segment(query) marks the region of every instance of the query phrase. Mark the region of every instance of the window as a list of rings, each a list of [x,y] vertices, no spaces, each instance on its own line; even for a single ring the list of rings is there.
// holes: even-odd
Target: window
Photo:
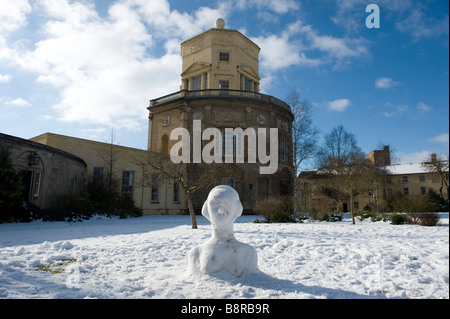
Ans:
[[[280,160],[281,162],[285,162],[286,158],[285,153],[285,139],[280,138],[279,143],[279,152]]]
[[[235,136],[233,131],[223,131],[222,133],[223,149],[222,154],[224,154],[226,156],[234,156],[235,154]]]
[[[403,195],[405,196],[409,196],[409,189],[407,188],[403,188]]]
[[[219,55],[219,61],[224,62],[228,62],[229,60],[229,53],[227,52],[220,52]]]
[[[174,191],[173,198],[173,202],[175,203],[179,203],[180,201],[180,185],[177,181],[176,183],[175,181],[173,191]]]
[[[235,188],[235,181],[234,177],[223,177],[222,180],[222,185],[227,185],[233,188]]]
[[[353,205],[353,209],[355,210],[359,210],[359,202],[354,202]]]
[[[192,79],[192,90],[201,90],[201,75],[197,76]]]
[[[134,175],[134,171],[123,171],[122,178],[122,194],[128,194],[131,198],[133,197],[133,193]]]
[[[34,197],[39,197],[40,192],[41,174],[40,172],[35,172],[34,189]]]
[[[219,80],[219,89],[227,89],[225,90],[229,89],[229,81],[227,80]]]
[[[103,183],[103,176],[104,168],[102,167],[94,167],[93,176],[93,181],[94,185],[102,185]]]
[[[425,182],[426,180],[426,179],[425,175],[420,175],[419,178],[420,183],[421,182]]]
[[[402,181],[403,183],[407,183],[408,181],[408,176],[402,176]]]
[[[386,195],[388,196],[392,196],[392,188],[387,188],[386,191]]]
[[[75,194],[76,190],[77,178],[72,178],[71,183],[72,194]]]
[[[427,192],[426,187],[420,187],[421,193],[421,195],[427,195]]]
[[[252,82],[249,78],[245,78],[244,83],[244,87],[245,91],[250,91],[252,90],[251,86],[252,88]]]
[[[203,76],[204,82],[204,89],[207,89],[208,78],[208,74],[206,73],[205,72]]]
[[[158,178],[158,174],[152,174],[151,198],[151,202],[157,202],[159,201],[158,186],[157,182]]]

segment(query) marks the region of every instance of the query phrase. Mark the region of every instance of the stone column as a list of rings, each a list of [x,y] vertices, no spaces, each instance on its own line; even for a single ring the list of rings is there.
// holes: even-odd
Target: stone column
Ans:
[[[148,117],[149,119],[148,137],[148,151],[151,151],[152,143],[152,129],[153,123],[152,118],[153,120],[153,114],[151,113],[150,112]]]

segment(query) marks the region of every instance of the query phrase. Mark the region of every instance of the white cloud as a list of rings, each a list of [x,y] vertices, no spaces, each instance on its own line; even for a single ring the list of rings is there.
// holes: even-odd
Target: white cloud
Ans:
[[[5,103],[6,105],[10,105],[20,107],[31,107],[32,105],[32,104],[25,100],[21,98],[17,98],[15,99],[10,101],[6,101]]]
[[[427,140],[429,142],[441,143],[445,144],[449,144],[449,135],[448,133],[444,133],[434,137]]]
[[[356,39],[339,38],[328,35],[321,35],[309,25],[304,25],[299,20],[287,26],[286,30],[279,35],[270,35],[251,38],[261,48],[260,59],[261,70],[272,72],[292,66],[313,67],[326,64],[334,64],[334,67],[338,67],[345,63],[348,59],[364,57],[368,57],[368,51],[362,40]]]
[[[274,35],[266,37],[253,38],[252,40],[261,48],[260,61],[260,65],[263,70],[274,71],[289,67],[294,65],[305,66],[315,66],[320,64],[320,61],[316,59],[310,59],[302,52],[300,52],[300,47],[289,39],[288,35],[284,34],[281,37]]]
[[[26,15],[31,12],[31,7],[27,0],[0,0],[0,34],[13,31],[24,25],[26,22]]]
[[[310,42],[310,48],[319,50],[328,54],[331,58],[340,60],[345,58],[358,57],[364,55],[368,53],[367,48],[362,44],[361,40],[341,38],[339,38],[327,35],[320,35],[317,31],[313,30],[311,26],[306,26],[302,27],[301,31],[305,34],[307,38]]]
[[[392,117],[398,115],[400,115],[406,112],[408,108],[408,106],[406,105],[398,105],[400,106],[396,106],[394,111],[390,112],[383,112],[383,116],[388,117]]]
[[[417,105],[417,109],[418,109],[425,112],[431,110],[431,107],[423,102],[419,102]]]
[[[399,159],[400,163],[421,163],[431,156],[431,152],[427,150],[422,150],[424,151],[410,153],[406,153],[398,152],[397,155]]]
[[[59,120],[84,123],[91,123],[135,129],[142,128],[146,122],[147,106],[146,101],[177,90],[179,86],[179,71],[181,67],[181,58],[178,52],[168,51],[160,57],[150,57],[148,51],[154,44],[152,35],[147,29],[143,16],[127,2],[118,2],[109,8],[109,16],[102,20],[97,14],[93,5],[77,2],[71,2],[60,0],[42,0],[38,7],[49,19],[44,25],[42,32],[45,38],[36,43],[33,50],[15,50],[11,60],[25,69],[35,73],[38,82],[55,86],[59,91],[61,99],[53,107],[57,112]]]
[[[180,83],[181,57],[179,51],[180,43],[187,38],[214,26],[214,21],[219,17],[226,18],[228,10],[224,4],[220,4],[217,8],[201,7],[189,14],[171,10],[168,0],[119,0],[111,4],[104,18],[99,16],[92,2],[63,0],[41,0],[33,4],[34,13],[44,20],[39,31],[40,40],[30,46],[8,46],[6,41],[0,37],[0,58],[35,74],[37,82],[54,86],[61,98],[52,106],[57,112],[57,119],[65,121],[121,127],[133,130],[145,127],[147,120],[147,101],[178,90]]]
[[[326,104],[327,104],[329,110],[340,112],[344,111],[351,105],[351,101],[347,99],[338,99],[336,100],[327,102]]]
[[[379,89],[389,89],[399,84],[400,83],[393,80],[390,78],[377,78],[375,82],[375,87]]]
[[[11,75],[7,74],[0,74],[0,83],[6,83],[10,81],[11,79]]]
[[[240,9],[251,8],[257,8],[261,10],[268,9],[278,14],[284,14],[290,11],[294,11],[299,9],[300,7],[298,2],[294,0],[237,0],[235,1],[229,1],[229,5],[235,6]]]
[[[446,35],[448,38],[449,30],[449,17],[448,12],[440,18],[434,17],[430,17],[425,13],[427,9],[422,3],[413,7],[409,8],[407,16],[401,19],[400,18],[396,24],[397,29],[402,32],[407,33],[416,41],[425,38],[433,38]]]

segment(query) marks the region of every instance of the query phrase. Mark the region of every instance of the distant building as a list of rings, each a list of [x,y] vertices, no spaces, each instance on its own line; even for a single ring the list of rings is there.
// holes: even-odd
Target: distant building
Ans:
[[[385,170],[385,181],[372,190],[357,195],[351,204],[348,197],[342,196],[339,198],[339,202],[329,199],[323,192],[332,192],[331,187],[334,176],[322,172],[318,169],[303,171],[300,173],[297,180],[299,189],[298,205],[300,210],[307,210],[313,207],[324,203],[328,206],[330,211],[338,211],[345,212],[350,211],[352,206],[354,210],[361,210],[368,205],[376,204],[387,199],[396,193],[399,192],[405,196],[425,196],[432,190],[439,194],[439,190],[441,186],[441,180],[439,174],[428,170],[423,163],[395,164],[390,164],[389,146],[384,146],[382,150],[375,150],[369,153],[366,157],[369,162]],[[444,189],[443,196],[448,199],[448,191]],[[448,181],[448,171],[446,177]]]

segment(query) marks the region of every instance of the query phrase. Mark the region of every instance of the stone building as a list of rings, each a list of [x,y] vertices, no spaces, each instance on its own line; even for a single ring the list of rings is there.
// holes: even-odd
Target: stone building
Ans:
[[[216,176],[216,183],[229,185],[238,190],[245,212],[251,212],[256,202],[271,196],[292,195],[294,177],[293,173],[291,135],[293,116],[288,104],[272,96],[260,93],[259,62],[259,47],[238,31],[224,28],[225,22],[218,18],[215,27],[181,43],[182,66],[180,91],[150,101],[149,111],[148,150],[143,150],[50,133],[41,134],[21,144],[31,146],[23,149],[21,155],[15,151],[14,156],[22,156],[21,160],[14,162],[32,172],[29,185],[36,185],[40,177],[40,194],[52,194],[56,196],[71,187],[78,192],[82,192],[82,187],[103,177],[110,172],[115,181],[118,193],[128,193],[145,214],[174,214],[187,212],[187,204],[179,184],[175,182],[161,181],[159,172],[145,163],[153,156],[163,157],[170,162],[170,150],[179,141],[170,139],[173,129],[184,128],[191,136],[195,135],[193,123],[198,123],[201,132],[208,128],[215,129],[215,134],[210,136],[214,143],[214,151],[222,151],[221,164],[232,168],[226,176]],[[193,198],[194,208],[199,211],[210,189],[205,189]],[[60,158],[61,164],[47,164],[50,150]],[[49,207],[50,199],[33,198],[43,208]],[[40,159],[36,165],[27,164],[35,153]],[[200,140],[201,150],[211,141]],[[262,173],[261,167],[272,170]],[[271,130],[278,134],[271,136]],[[194,150],[191,142],[191,156]],[[63,157],[66,164],[63,170]],[[30,193],[37,194],[33,188]],[[201,161],[200,165],[209,165]],[[188,178],[194,179],[191,174]]]
[[[322,204],[328,207],[329,211],[335,211],[348,212],[352,206],[354,211],[363,209],[368,205],[377,204],[387,199],[398,192],[408,197],[419,196],[426,196],[432,190],[439,194],[441,185],[441,178],[438,173],[429,171],[423,163],[391,164],[388,146],[384,146],[382,150],[375,150],[366,155],[367,160],[373,164],[384,169],[385,174],[384,181],[372,190],[356,195],[351,203],[348,197],[341,197],[339,205],[335,200],[331,200],[328,196],[324,195],[323,191],[329,189],[332,183],[334,176],[322,172],[318,169],[303,171],[299,174],[297,181],[300,195],[298,199],[299,209],[305,211]],[[443,195],[448,201],[448,190],[443,190]],[[448,181],[448,171],[446,177]]]
[[[83,191],[85,179],[86,162],[81,158],[57,148],[45,145],[28,140],[0,133],[0,146],[7,148],[9,152],[14,168],[25,172],[23,179],[24,190],[22,196],[23,199],[38,207],[45,209],[55,207],[60,197],[68,194],[79,195]]]
[[[136,206],[141,208],[144,215],[153,214],[178,214],[185,211],[185,206],[183,194],[174,184],[168,185],[156,179],[157,172],[152,171],[146,162],[149,160],[149,151],[127,147],[109,143],[105,143],[50,133],[46,133],[31,139],[32,141],[51,146],[75,154],[86,161],[86,169],[85,174],[87,183],[94,181],[102,180],[111,172],[113,183],[116,190],[119,194],[127,194],[133,199]]]
[[[149,109],[149,125],[148,150],[168,154],[178,140],[171,139],[171,132],[176,128],[185,128],[192,137],[194,120],[201,120],[201,132],[208,128],[217,128],[221,134],[213,140],[223,145],[223,155],[228,148],[236,159],[236,147],[240,140],[237,137],[237,133],[227,133],[225,129],[248,128],[266,130],[268,137],[270,128],[278,128],[278,161],[276,171],[272,174],[260,174],[261,163],[249,163],[249,139],[245,139],[245,161],[236,165],[234,171],[228,176],[221,176],[221,183],[230,185],[238,191],[245,211],[251,211],[255,203],[270,196],[291,195],[293,187],[292,151],[291,134],[293,117],[289,105],[279,99],[259,92],[259,47],[237,30],[224,29],[224,20],[218,19],[215,27],[181,43],[182,67],[180,91],[151,100]],[[198,198],[195,207],[200,208],[204,198]],[[202,148],[212,140],[201,140]],[[266,145],[268,151],[270,142],[266,139]],[[190,146],[192,155],[192,142]]]

